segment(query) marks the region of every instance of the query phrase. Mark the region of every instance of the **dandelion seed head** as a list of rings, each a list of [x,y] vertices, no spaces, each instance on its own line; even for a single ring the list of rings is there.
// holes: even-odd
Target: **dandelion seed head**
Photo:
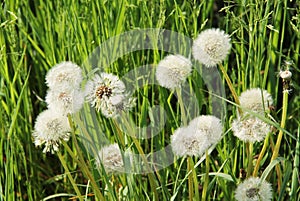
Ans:
[[[233,134],[241,140],[245,142],[259,142],[265,139],[265,138],[270,131],[271,133],[271,126],[258,118],[250,116],[246,117],[248,118],[242,119],[237,119],[233,120],[232,124],[232,128]]]
[[[212,115],[202,115],[200,116],[195,118],[189,123],[189,127],[196,132],[200,131],[206,135],[208,140],[207,142],[209,145],[210,146],[213,144],[217,143],[221,138],[222,134],[222,127],[221,120],[218,118]]]
[[[280,77],[285,80],[290,80],[292,76],[292,73],[288,70],[283,70],[285,71],[280,71],[279,74]]]
[[[268,111],[269,105],[270,107],[273,103],[273,100],[271,95],[265,90],[263,90],[259,88],[251,88],[253,89],[249,89],[241,93],[240,98],[239,96],[240,106],[243,108],[245,108],[254,112],[261,113],[259,114],[264,114],[265,110]]]
[[[171,146],[174,153],[176,155],[180,157],[189,156],[202,156],[205,151],[208,147],[207,141],[207,137],[206,135],[201,133],[202,132],[194,132],[190,129],[187,127],[181,127],[177,129],[176,129],[174,133],[171,137]]]
[[[107,173],[113,173],[120,172],[124,171],[124,164],[120,149],[117,143],[103,147],[98,153],[98,157],[96,157],[96,164],[99,168],[101,168],[101,162],[106,172]]]
[[[125,92],[125,85],[116,75],[106,73],[102,73],[99,75],[96,74],[94,78],[87,82],[85,92],[85,97],[97,111],[101,111],[102,114],[108,118],[114,117],[116,114],[120,105],[125,105],[128,103],[127,98]]]
[[[159,62],[157,67],[156,70],[156,78],[158,82],[160,85],[169,89],[173,89],[180,86],[190,74],[192,69],[192,64],[190,60],[181,55],[169,55]]]
[[[70,90],[58,91],[54,89],[50,89],[47,93],[46,98],[46,103],[48,104],[48,108],[54,111],[55,110],[66,116],[68,115],[66,114],[71,114],[75,113],[81,109],[83,105],[84,101],[84,97],[83,93],[79,90]]]
[[[261,179],[256,177],[250,177],[238,185],[237,189],[235,191],[235,199],[239,201],[258,201],[262,200],[264,201],[268,201],[272,200],[272,189],[271,184],[263,180],[262,182]]]
[[[77,65],[71,62],[63,62],[56,65],[49,70],[46,76],[46,83],[50,89],[78,89],[83,79],[82,72],[81,68]]]
[[[229,53],[229,52],[231,48],[230,38],[228,34],[227,34],[222,30],[214,28],[213,28],[202,31],[194,41],[192,49],[192,51],[194,58],[207,67],[212,67],[223,61]]]
[[[60,144],[62,140],[67,141],[69,140],[69,134],[71,130],[70,126],[69,125],[67,117],[63,116],[55,111],[51,110],[46,110],[41,113],[38,116],[35,122],[34,129],[32,136],[33,136],[35,145],[38,146],[45,144],[45,148],[44,148],[43,152],[49,152],[53,153],[58,150],[59,144]]]

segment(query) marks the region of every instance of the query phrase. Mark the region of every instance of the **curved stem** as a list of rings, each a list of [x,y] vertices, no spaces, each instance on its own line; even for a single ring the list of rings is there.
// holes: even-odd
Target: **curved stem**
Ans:
[[[151,189],[154,195],[154,200],[158,201],[159,199],[157,189],[156,191],[157,186],[155,182],[155,176],[149,165],[149,163],[143,150],[138,139],[134,136],[133,137],[133,133],[135,133],[134,129],[131,125],[127,118],[123,118],[124,121],[123,122],[126,127],[126,131],[130,133],[131,139],[135,145],[136,149],[138,150],[139,154],[145,165],[145,167],[149,173],[147,175],[149,179]],[[122,130],[116,122],[114,123],[120,133],[118,133],[119,138],[122,138]],[[121,141],[121,143],[124,143],[123,146],[125,146],[125,143],[124,141]]]
[[[289,91],[285,90],[283,92],[283,102],[282,111],[281,124],[281,128],[279,132],[278,136],[274,149],[273,154],[271,158],[271,161],[275,160],[278,156],[279,151],[281,144],[281,143],[283,136],[283,129],[285,128],[287,115],[288,103],[288,92]],[[278,178],[278,190],[280,193],[281,183],[281,172],[279,164],[275,166]]]
[[[265,153],[267,148],[269,145],[269,136],[268,134],[264,142],[262,149],[256,162],[256,164],[252,175],[254,176],[252,177],[256,177],[257,176],[260,164],[261,161]]]
[[[73,159],[77,159],[78,163],[78,164],[85,175],[91,182],[91,184],[95,193],[96,198],[102,201],[106,200],[102,194],[98,186],[89,169],[84,160],[84,158],[78,144],[75,134],[75,127],[73,123],[70,115],[68,115],[68,118],[71,129],[72,127],[72,132],[71,132],[75,147],[78,154],[78,160],[77,158],[65,141],[63,144],[64,146]]]
[[[222,64],[219,64],[219,68],[220,68],[226,81],[229,88],[231,92],[235,102],[238,105],[240,105],[239,99],[234,87],[232,82],[231,81],[231,80],[228,75],[226,70],[225,69]],[[238,110],[240,113],[241,114],[242,112],[240,108],[238,108]]]
[[[279,151],[283,135],[283,130],[285,127],[287,114],[288,102],[288,92],[286,91],[284,91],[283,96],[283,102],[282,113],[281,124],[281,128],[279,132],[278,136],[274,150],[271,160],[272,161],[277,158]]]
[[[77,185],[76,184],[75,180],[73,178],[70,173],[65,160],[64,159],[64,158],[59,151],[58,153],[57,151],[57,154],[62,165],[65,170],[66,173],[77,195],[77,198],[80,198],[78,199],[83,201],[83,199]]]

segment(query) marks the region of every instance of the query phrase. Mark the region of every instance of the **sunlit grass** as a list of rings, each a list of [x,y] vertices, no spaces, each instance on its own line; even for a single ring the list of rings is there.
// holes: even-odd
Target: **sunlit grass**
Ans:
[[[255,166],[261,148],[266,148],[257,172],[258,176],[264,176],[272,184],[274,200],[299,200],[299,123],[300,98],[299,94],[300,8],[299,1],[202,1],[142,1],[134,0],[112,1],[21,1],[11,0],[1,3],[0,16],[0,181],[0,201],[54,199],[63,200],[77,197],[80,190],[81,200],[99,200],[103,196],[108,200],[189,200],[189,174],[197,175],[197,180],[190,181],[200,186],[194,186],[193,193],[198,190],[201,198],[206,172],[209,176],[209,183],[205,194],[212,200],[234,200],[234,191],[239,183],[244,179],[243,171],[247,169],[248,159],[246,151],[247,145],[234,137],[230,128],[232,119],[236,118],[237,110],[233,96],[221,71],[215,75],[210,71],[203,70],[202,75],[194,70],[186,83],[186,92],[193,91],[197,101],[199,114],[212,114],[213,98],[221,98],[209,93],[205,73],[212,76],[207,78],[212,80],[220,74],[226,95],[222,107],[225,111],[222,119],[224,126],[223,138],[214,149],[210,149],[209,174],[204,159],[192,157],[195,172],[191,172],[186,159],[179,159],[169,166],[149,174],[121,174],[113,176],[102,174],[95,167],[95,159],[81,140],[79,133],[84,131],[77,129],[71,141],[61,147],[59,155],[43,154],[41,149],[34,146],[31,135],[36,116],[47,107],[44,101],[46,93],[45,75],[50,68],[61,61],[71,61],[81,66],[93,51],[108,39],[127,31],[148,28],[160,28],[174,31],[193,39],[204,29],[218,27],[230,35],[232,44],[231,52],[222,65],[231,80],[233,86],[238,95],[249,88],[258,87],[268,90],[274,99],[274,108],[271,113],[274,130],[267,139],[267,146],[262,142],[253,144],[253,161]],[[158,85],[150,84],[155,82],[153,67],[148,79],[140,80],[144,85],[134,91],[138,103],[131,113],[133,123],[137,126],[144,126],[157,118],[151,107],[159,104],[166,114],[166,123],[157,136],[145,140],[135,139],[128,135],[123,139],[116,133],[120,131],[114,121],[92,112],[84,117],[83,123],[97,123],[96,131],[88,130],[92,135],[101,130],[110,142],[117,142],[124,149],[129,148],[138,153],[151,153],[169,145],[171,135],[181,124],[181,109],[175,94]],[[108,66],[104,66],[104,70],[118,75],[122,77],[132,70],[148,64],[156,64],[169,53],[155,49],[135,51],[122,57]],[[279,71],[286,67],[285,61],[292,61],[290,68],[292,74],[292,90],[288,96],[287,112],[285,130],[281,129],[283,95],[282,90],[282,81],[278,75]],[[276,170],[271,160],[279,131],[283,134],[278,156],[283,157],[274,161],[279,164]],[[192,58],[191,53],[183,46],[178,48],[188,57]],[[92,67],[84,66],[87,76]],[[122,145],[122,140],[126,140],[126,144]],[[194,61],[195,66],[200,65]],[[261,118],[269,120],[266,116]]]

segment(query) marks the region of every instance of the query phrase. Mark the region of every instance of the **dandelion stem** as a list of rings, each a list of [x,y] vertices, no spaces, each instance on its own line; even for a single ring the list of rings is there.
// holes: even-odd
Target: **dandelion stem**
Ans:
[[[281,126],[275,146],[273,154],[271,158],[271,162],[272,161],[277,158],[279,151],[283,135],[283,129],[285,128],[286,122],[287,113],[288,103],[288,92],[286,91],[284,91],[283,96],[283,104],[282,111]]]
[[[68,118],[71,129],[72,127],[72,132],[71,132],[75,147],[78,154],[78,163],[82,171],[85,175],[90,181],[94,191],[95,191],[95,194],[96,198],[102,201],[106,200],[99,189],[99,188],[90,171],[85,162],[80,148],[79,147],[75,134],[75,128],[70,115],[68,115]],[[77,158],[73,152],[69,147],[66,142],[63,142],[63,144],[66,149],[73,159],[77,159]]]
[[[208,150],[205,151],[206,161],[205,163],[206,165],[205,179],[204,183],[202,195],[202,201],[206,201],[208,187],[209,181],[209,169],[210,171],[209,162],[209,157]]]
[[[283,135],[283,129],[285,128],[287,115],[288,103],[288,92],[289,91],[285,90],[283,92],[283,104],[282,109],[281,126],[275,146],[272,157],[271,156],[271,161],[275,160],[278,156],[279,151]],[[277,165],[276,166],[276,170],[278,177],[278,189],[280,193],[281,183],[281,177],[279,177],[281,174],[281,172],[279,164]]]
[[[148,171],[150,171],[150,166],[149,168],[148,162],[143,151],[142,147],[141,147],[139,142],[138,141],[135,137],[133,137],[131,138],[136,146],[137,150],[138,149],[140,156],[141,154],[142,159],[144,162]],[[156,188],[155,180],[154,178],[154,174],[150,172],[150,173],[147,174],[148,176],[151,188],[154,194],[155,200],[157,201],[159,200],[158,195]]]
[[[231,81],[231,80],[228,75],[223,65],[221,64],[219,64],[219,66],[222,72],[224,77],[231,92],[236,104],[239,105],[240,105],[239,99],[237,94],[235,90],[232,82]],[[241,110],[239,107],[238,109],[241,115]]]
[[[149,165],[149,163],[141,146],[138,140],[134,135],[133,137],[133,133],[135,133],[135,131],[130,123],[127,118],[121,118],[124,120],[123,124],[127,127],[126,130],[128,132],[132,134],[129,134],[139,153],[146,167],[146,170],[150,172],[147,175],[149,179],[150,184],[153,194],[154,192],[154,197],[156,201],[158,201],[159,200],[158,195],[156,188],[156,185],[154,175],[151,171],[151,169]],[[120,133],[118,133],[119,138],[121,138],[122,137],[121,132],[122,128],[121,130],[116,122],[114,123]],[[122,142],[122,144],[123,142],[125,147],[125,143],[123,140]]]
[[[248,142],[246,146],[247,146],[248,160],[247,174],[247,178],[252,174],[253,164],[253,143],[249,142]]]
[[[179,104],[181,113],[181,118],[184,125],[185,126],[187,126],[187,118],[184,105],[181,92],[180,88],[176,88],[176,91]]]
[[[75,181],[71,175],[66,163],[66,160],[65,162],[64,158],[58,150],[57,154],[62,165],[65,170],[66,173],[76,193],[78,198],[81,200],[83,200],[82,196],[81,195],[80,190],[78,188],[78,186],[77,186]]]
[[[267,148],[269,145],[269,136],[268,134],[264,142],[262,149],[256,162],[256,164],[252,175],[254,176],[252,177],[257,177],[258,172],[260,164],[261,161],[265,153]]]
[[[117,123],[115,120],[116,119],[113,119],[113,123],[116,129],[116,130],[118,137],[119,141],[124,149],[125,146],[125,142],[123,138],[125,137],[122,136],[122,132]]]
[[[188,177],[188,181],[189,197],[189,201],[193,201],[194,194],[193,185],[193,175],[191,172]],[[189,155],[187,158],[188,172],[189,173],[190,171],[194,171],[191,169],[193,168],[192,165],[193,167],[192,163],[192,159]]]

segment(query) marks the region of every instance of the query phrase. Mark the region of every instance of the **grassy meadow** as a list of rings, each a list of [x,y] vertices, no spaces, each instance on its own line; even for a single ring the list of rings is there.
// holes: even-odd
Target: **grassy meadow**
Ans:
[[[300,124],[300,67],[300,0],[276,0],[272,1],[256,0],[217,1],[209,0],[155,0],[151,1],[131,0],[79,0],[49,1],[3,0],[0,5],[0,201],[29,200],[187,200],[235,200],[234,193],[239,183],[251,175],[262,177],[272,185],[273,193],[273,200],[300,200],[299,148]],[[98,126],[93,135],[100,131],[110,143],[118,143],[121,149],[128,149],[137,154],[145,153],[147,156],[168,146],[173,132],[180,126],[183,115],[180,94],[155,84],[155,68],[146,68],[150,78],[141,80],[142,86],[133,89],[137,104],[130,113],[131,124],[139,126],[158,123],[162,126],[156,136],[150,132],[150,137],[145,139],[135,138],[122,132],[116,122],[97,113],[89,111],[88,105],[76,115],[69,118],[74,129],[69,141],[61,145],[57,154],[43,153],[43,148],[35,146],[32,136],[35,121],[38,114],[47,108],[45,98],[47,91],[45,76],[50,68],[63,61],[71,61],[82,67],[86,75],[93,69],[83,65],[96,48],[113,37],[134,30],[143,30],[149,28],[164,29],[179,33],[194,40],[201,31],[214,27],[223,30],[230,35],[232,47],[230,53],[221,64],[232,82],[232,86],[238,95],[250,88],[261,88],[267,90],[272,96],[274,101],[269,117],[260,117],[271,124],[273,128],[264,141],[254,143],[249,152],[249,144],[241,141],[232,134],[231,121],[237,117],[237,106],[222,71],[202,71],[212,76],[201,76],[197,70],[193,70],[185,83],[186,92],[192,91],[197,101],[197,114],[211,114],[213,110],[213,99],[218,99],[222,104],[223,135],[221,141],[209,150],[209,157],[178,158],[168,158],[172,162],[168,166],[144,173],[128,173],[109,175],[95,167],[95,159],[79,135],[87,131],[81,123],[91,123]],[[110,65],[105,66],[102,70],[122,77],[142,66],[159,63],[169,53],[161,49],[152,48],[134,51],[114,60]],[[215,78],[220,76],[225,96],[220,97],[210,92],[206,84]],[[288,94],[284,97],[283,84],[278,72],[288,69],[292,72],[292,76]],[[167,115],[159,119],[153,108],[156,104]],[[192,59],[192,50],[179,45],[186,56]],[[116,39],[113,49],[121,49]],[[83,121],[75,121],[83,118],[83,112],[89,113]],[[274,152],[278,152],[278,157],[271,156]],[[133,44],[143,38],[128,42]],[[193,65],[202,66],[193,60]],[[282,135],[282,140],[278,141],[278,135]]]

